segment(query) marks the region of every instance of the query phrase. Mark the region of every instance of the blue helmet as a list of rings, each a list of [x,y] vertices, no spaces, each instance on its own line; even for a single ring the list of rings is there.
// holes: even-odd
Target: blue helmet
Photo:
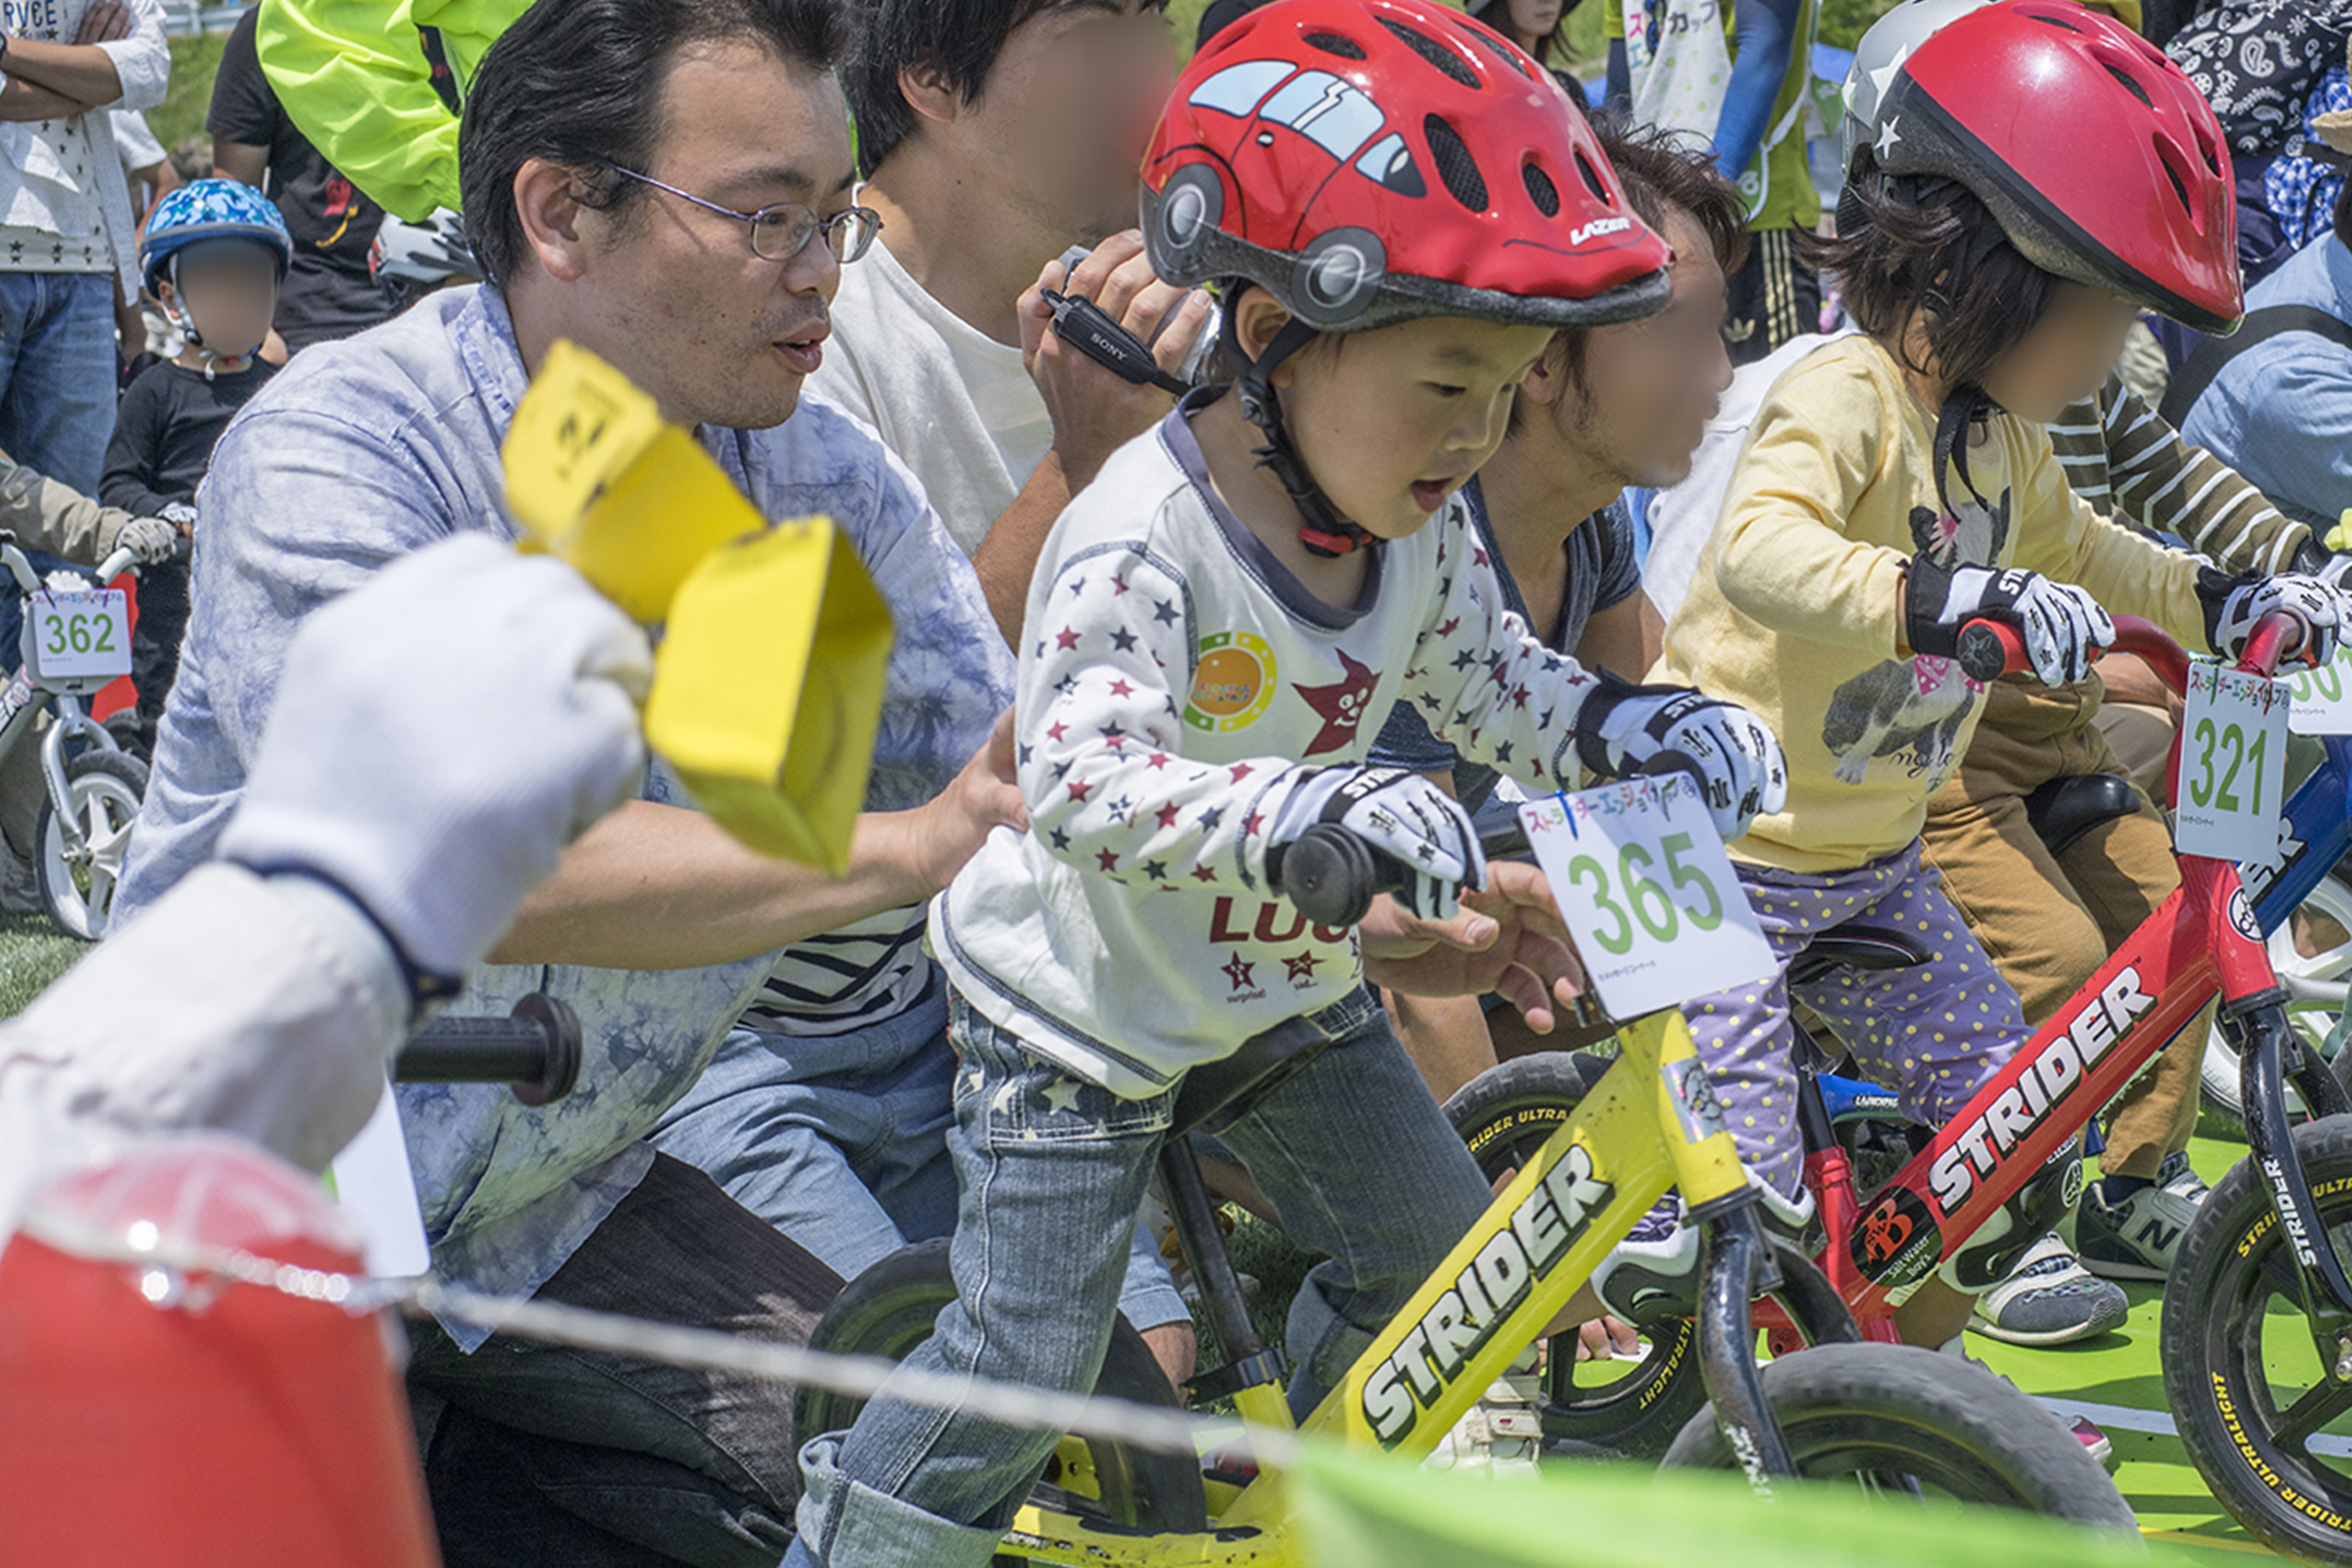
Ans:
[[[152,292],[177,252],[201,241],[243,237],[269,247],[277,258],[278,278],[282,282],[292,258],[292,241],[277,206],[248,185],[226,178],[207,178],[187,184],[166,195],[154,208],[140,247],[143,279]]]

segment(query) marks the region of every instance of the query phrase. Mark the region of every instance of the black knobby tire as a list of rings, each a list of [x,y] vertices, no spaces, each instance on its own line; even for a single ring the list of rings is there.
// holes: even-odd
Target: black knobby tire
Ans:
[[[1091,1478],[1064,1474],[1060,1455],[1051,1461],[1036,1497],[1045,1505],[1125,1528],[1159,1532],[1197,1532],[1207,1529],[1205,1495],[1197,1462],[1179,1456],[1092,1437],[1082,1440]],[[955,1297],[947,1237],[902,1247],[849,1281],[820,1320],[810,1340],[812,1349],[902,1360],[931,1335],[939,1311]],[[1176,1408],[1176,1397],[1149,1346],[1123,1317],[1118,1318],[1095,1393],[1135,1404]],[[804,1386],[794,1396],[794,1432],[800,1441],[852,1426],[864,1400]]]
[[[1764,1392],[1800,1475],[1812,1479],[1851,1479],[1881,1486],[1891,1477],[1912,1476],[1926,1489],[1967,1501],[2023,1510],[2137,1534],[2135,1517],[2110,1479],[2073,1434],[2028,1395],[1982,1366],[1919,1348],[1875,1342],[1816,1346],[1773,1361],[1761,1369]],[[1664,1457],[1666,1467],[1730,1469],[1735,1457],[1707,1408],[1688,1424]]]
[[[85,867],[78,872],[66,864],[63,828],[46,794],[36,824],[33,858],[40,898],[54,924],[68,935],[93,942],[105,934],[121,861],[119,850],[109,866]],[[97,749],[83,752],[65,764],[69,805],[84,825],[96,821],[110,831],[126,830],[137,814],[150,777],[147,764],[123,752]]]
[[[1563,1335],[1548,1357],[1539,1417],[1548,1442],[1636,1459],[1656,1460],[1706,1401],[1695,1324],[1688,1319],[1671,1319],[1643,1327],[1647,1348],[1639,1362],[1576,1362],[1573,1343]],[[1580,1053],[1538,1053],[1508,1060],[1479,1075],[1447,1100],[1444,1110],[1490,1182],[1518,1167],[1535,1152],[1613,1064],[1613,1058]]]
[[[2182,1239],[2166,1293],[2160,1340],[2166,1397],[2193,1464],[2231,1514],[2254,1536],[2283,1553],[2338,1563],[2352,1562],[2352,1385],[2344,1385],[2343,1410],[2300,1435],[2284,1414],[2303,1395],[2329,1383],[2312,1342],[2267,1184],[2242,1161],[2215,1186]],[[2324,1118],[2294,1130],[2293,1140],[2314,1194],[2317,1226],[2344,1258],[2352,1250],[2352,1118]],[[2334,1439],[2314,1455],[2314,1436]]]

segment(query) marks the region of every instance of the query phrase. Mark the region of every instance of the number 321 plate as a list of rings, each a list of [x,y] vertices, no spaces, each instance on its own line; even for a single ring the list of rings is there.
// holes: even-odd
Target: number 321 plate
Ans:
[[[83,678],[111,678],[130,674],[131,668],[127,596],[121,590],[101,589],[69,593],[37,591],[28,603],[33,632],[29,648],[35,678],[44,680]]]
[[[1776,963],[1696,787],[1680,776],[1636,779],[1527,803],[1519,809],[1533,848],[1601,1001],[1613,1018],[1629,1019],[1699,996],[1766,980]]]

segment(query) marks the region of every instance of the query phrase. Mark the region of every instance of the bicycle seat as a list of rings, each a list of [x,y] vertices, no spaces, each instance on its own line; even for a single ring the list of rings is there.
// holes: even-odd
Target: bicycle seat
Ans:
[[[2127,780],[2115,774],[2093,773],[2053,778],[2024,797],[2029,824],[2053,855],[2061,854],[2089,831],[2105,822],[2130,814],[2137,808],[2138,796]]]
[[[1215,1131],[1251,1109],[1317,1058],[1330,1041],[1308,1018],[1300,1016],[1249,1038],[1228,1058],[1188,1070],[1177,1096],[1170,1138],[1198,1131]]]
[[[1786,981],[1792,988],[1821,979],[1838,968],[1879,971],[1924,965],[1932,955],[1909,934],[1895,929],[1848,925],[1813,940],[1790,966]]]

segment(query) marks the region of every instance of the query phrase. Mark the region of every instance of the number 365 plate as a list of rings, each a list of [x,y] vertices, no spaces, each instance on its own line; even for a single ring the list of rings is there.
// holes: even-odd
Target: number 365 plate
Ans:
[[[41,679],[121,676],[131,673],[130,626],[126,595],[121,590],[103,589],[79,592],[37,591],[28,604],[33,635],[29,648],[35,678]]]
[[[1537,857],[1602,1005],[1616,1018],[1626,1019],[1767,978],[1774,970],[1774,958],[1696,787],[1680,776],[1639,779],[1527,803],[1519,810]]]

